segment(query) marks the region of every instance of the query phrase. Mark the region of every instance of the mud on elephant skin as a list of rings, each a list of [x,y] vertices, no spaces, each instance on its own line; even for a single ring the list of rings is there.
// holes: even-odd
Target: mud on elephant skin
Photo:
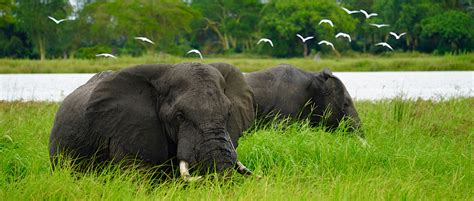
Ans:
[[[258,119],[272,118],[273,116],[278,114],[282,117],[289,117],[301,119],[309,117],[311,125],[316,125],[322,123],[329,128],[333,129],[338,127],[341,120],[346,119],[349,124],[349,129],[356,131],[363,138],[363,134],[360,129],[361,123],[356,109],[350,96],[341,80],[334,76],[329,69],[314,73],[301,70],[291,65],[281,64],[281,65],[268,69],[251,73],[246,73],[244,77],[254,92],[257,114]]]
[[[113,161],[125,161],[130,158],[137,159],[148,167],[159,165],[172,161],[180,166],[181,174],[185,179],[190,179],[188,169],[190,165],[199,165],[203,171],[214,170],[219,172],[231,168],[237,168],[240,173],[251,173],[237,159],[236,149],[242,132],[250,126],[254,119],[253,94],[239,70],[231,65],[220,63],[209,64],[191,63],[183,63],[174,65],[159,64],[155,65],[141,65],[114,72],[109,71],[96,74],[86,83],[67,96],[57,112],[49,141],[51,162],[55,165],[62,154],[75,157],[76,161],[91,164]]]

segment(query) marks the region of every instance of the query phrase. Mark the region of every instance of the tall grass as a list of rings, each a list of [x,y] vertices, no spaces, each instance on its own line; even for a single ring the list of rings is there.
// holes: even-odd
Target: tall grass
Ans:
[[[311,58],[295,58],[285,59],[256,57],[247,55],[206,57],[203,61],[196,58],[186,57],[186,58],[167,55],[162,55],[138,57],[129,57],[125,56],[118,59],[103,59],[101,58],[92,60],[72,59],[47,60],[43,61],[35,60],[26,60],[0,59],[0,73],[93,73],[106,70],[116,70],[127,67],[140,64],[161,63],[200,62],[208,63],[217,62],[224,62],[236,66],[245,72],[250,72],[269,68],[283,63],[287,64],[291,64],[306,70],[315,71],[319,71],[325,68],[329,68],[335,71],[433,71],[456,70],[474,70],[474,54],[437,56],[420,54],[389,54],[384,56],[359,55],[352,57],[345,57],[339,58],[335,57],[323,58],[319,60],[315,60]]]
[[[362,146],[357,138],[339,129],[332,133],[325,132],[323,128],[310,127],[306,122],[262,126],[249,130],[239,142],[238,155],[239,159],[262,178],[246,177],[235,174],[229,179],[209,175],[199,182],[186,184],[178,178],[161,181],[155,181],[148,176],[137,171],[111,167],[96,174],[86,174],[76,175],[67,168],[55,171],[50,170],[47,142],[53,121],[54,114],[58,107],[56,103],[36,103],[0,102],[0,149],[0,200],[51,199],[75,199],[97,200],[101,199],[122,200],[160,200],[164,199],[181,200],[185,199],[212,200],[316,200],[320,199],[347,200],[474,200],[473,142],[474,142],[473,114],[474,98],[463,98],[446,100],[438,102],[428,101],[407,101],[399,99],[370,102],[356,102],[369,146]]]

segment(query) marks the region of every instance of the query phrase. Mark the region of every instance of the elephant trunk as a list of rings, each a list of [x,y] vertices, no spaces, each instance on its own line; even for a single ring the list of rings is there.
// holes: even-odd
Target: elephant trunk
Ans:
[[[346,108],[346,117],[348,117],[350,128],[351,131],[359,131],[361,127],[361,122],[357,112],[353,105],[352,107],[350,107]]]
[[[349,115],[350,121],[350,123],[351,129],[356,130],[357,130],[361,127],[361,123],[360,119],[357,114],[353,115]]]
[[[201,171],[211,171],[222,172],[230,168],[234,167],[237,161],[237,156],[236,151],[231,141],[229,134],[223,129],[207,129],[203,131],[203,136],[206,136],[202,143],[196,147],[197,153],[196,157],[201,166]]]

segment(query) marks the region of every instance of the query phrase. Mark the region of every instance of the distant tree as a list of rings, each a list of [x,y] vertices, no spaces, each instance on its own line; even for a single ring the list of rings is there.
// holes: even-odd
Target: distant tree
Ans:
[[[5,0],[6,1],[0,1],[0,56],[5,56],[9,55],[6,52],[6,47],[7,45],[10,41],[8,36],[10,31],[8,31],[8,28],[12,26],[14,19],[12,15],[12,11],[13,3],[14,2]]]
[[[102,44],[107,43],[121,46],[125,45],[127,40],[134,40],[133,37],[142,36],[149,38],[156,43],[158,47],[164,48],[168,45],[175,45],[174,42],[178,36],[191,31],[191,22],[198,14],[191,9],[179,0],[157,0],[153,1],[145,0],[138,0],[134,1],[124,0],[118,0],[110,2],[95,2],[87,5],[82,13],[80,17],[84,18],[90,26],[91,34],[91,39],[97,43],[94,44]],[[143,44],[149,53],[153,52],[156,46],[148,44]]]
[[[333,53],[330,47],[316,44],[322,39],[332,42],[337,50],[335,54],[348,51],[377,52],[383,49],[373,46],[376,42],[386,41],[396,49],[405,51],[446,52],[473,51],[474,47],[473,21],[474,11],[472,0],[316,0],[273,0],[269,1],[253,0],[106,0],[0,0],[0,57],[20,57],[49,58],[66,57],[95,58],[95,54],[104,51],[119,54],[138,56],[147,53],[151,54],[158,50],[181,55],[192,47],[198,48],[205,53],[236,53],[245,52],[265,54],[280,57],[307,56],[316,52]],[[376,12],[378,16],[367,19],[360,13],[349,15],[340,8],[345,7],[351,10],[363,9],[369,12]],[[268,38],[273,40],[275,47],[271,48],[268,44],[256,45],[259,38]],[[350,43],[344,38],[335,39],[337,32],[346,32],[353,38]],[[57,25],[47,17],[75,19]],[[153,45],[133,39],[137,36],[148,37],[157,44]],[[315,36],[315,39],[303,43],[296,36],[297,32],[303,36]],[[399,41],[389,35],[390,30],[397,33],[408,32]],[[371,23],[383,23],[391,26],[379,29],[369,25]],[[326,24],[318,25],[321,19],[331,19],[335,27]]]
[[[207,33],[215,36],[206,39],[212,39],[217,38],[219,46],[219,50],[226,52],[226,51],[239,49],[248,50],[254,45],[253,41],[255,40],[255,34],[257,27],[257,23],[259,19],[259,15],[262,5],[258,0],[193,0],[191,6],[202,14],[202,18],[199,18],[201,26],[197,27],[198,34]]]
[[[313,36],[316,38],[307,42],[311,46],[307,48],[324,51],[332,51],[331,47],[321,46],[317,46],[318,41],[323,40],[327,40],[334,43],[337,49],[341,50],[350,49],[348,41],[341,39],[335,39],[336,32],[345,32],[353,35],[357,20],[346,13],[340,8],[336,2],[331,0],[319,1],[311,1],[303,0],[296,2],[293,1],[275,0],[266,5],[262,11],[262,18],[260,22],[261,37],[269,38],[273,40],[275,47],[271,48],[265,46],[261,47],[262,51],[271,52],[272,55],[280,57],[286,57],[298,55],[308,55],[300,39],[295,36],[299,33],[304,36]],[[330,19],[334,24],[334,28],[326,24],[318,25],[321,19]]]
[[[27,58],[32,56],[32,47],[30,43],[28,43],[28,39],[25,33],[16,30],[14,22],[1,27],[0,28],[0,57],[23,58]]]
[[[405,46],[412,50],[416,50],[420,44],[421,26],[421,21],[425,18],[433,15],[441,11],[441,9],[438,4],[432,2],[432,0],[380,0],[375,2],[373,7],[379,14],[378,19],[385,23],[390,24],[390,31],[397,32],[404,32],[408,33],[404,36]],[[388,38],[388,31],[383,34]],[[393,39],[392,38],[392,43],[399,42]]]
[[[14,8],[13,0],[4,0],[0,1],[0,28],[4,27],[14,22],[14,16],[12,15],[12,11]]]
[[[462,0],[462,2],[461,2],[463,6],[463,7],[466,12],[467,13],[471,15],[471,17],[474,17],[474,4],[472,0]]]
[[[468,50],[470,49],[469,45],[472,44],[474,37],[474,18],[467,14],[459,11],[452,10],[437,15],[432,17],[427,18],[422,21],[422,33],[423,37],[430,37],[434,43],[438,44],[437,49],[442,52],[449,50],[456,52],[463,49]]]
[[[42,61],[46,58],[48,43],[56,39],[58,27],[63,24],[57,25],[47,17],[52,16],[58,18],[66,18],[69,14],[70,10],[70,6],[67,0],[16,0],[17,6],[15,12],[18,22],[18,28],[26,33],[37,49]]]
[[[28,42],[28,39],[25,33],[20,31],[16,28],[17,22],[14,15],[15,5],[13,0],[2,0],[0,3],[0,57],[23,58],[31,56],[31,46]]]
[[[90,4],[94,2],[93,0],[75,0],[75,4],[71,6],[71,10],[69,10],[69,18],[74,19],[71,21],[67,21],[56,28],[61,33],[57,35],[56,47],[56,51],[60,53],[64,58],[74,58],[77,52],[80,48],[84,46],[88,46],[94,43],[91,39],[91,27],[92,17],[86,12],[84,12],[86,7]],[[103,29],[102,35],[109,34]]]
[[[354,10],[358,10],[362,9],[367,11],[368,12],[373,12],[372,7],[375,1],[376,0],[344,0],[342,1],[343,5],[350,5],[350,7]]]
[[[76,18],[76,19],[72,21],[68,21],[57,28],[58,32],[55,42],[55,45],[52,47],[55,52],[60,55],[64,58],[74,58],[77,51],[81,46],[81,45],[85,45],[84,42],[88,43],[87,42],[88,38],[87,36],[89,28],[85,21],[80,18]]]

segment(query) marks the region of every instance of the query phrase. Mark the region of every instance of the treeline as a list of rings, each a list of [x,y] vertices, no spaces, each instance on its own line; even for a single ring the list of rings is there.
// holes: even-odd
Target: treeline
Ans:
[[[382,53],[388,49],[373,45],[379,42],[387,42],[397,51],[416,51],[432,53],[452,53],[469,52],[474,49],[474,8],[471,0],[347,0],[337,2],[334,0],[272,0],[268,1],[256,0],[125,0],[102,1],[96,0],[77,0],[72,2],[65,0],[0,0],[0,57],[21,58],[93,58],[99,53],[139,56],[144,54],[165,53],[183,56],[189,49],[198,49],[205,54],[221,54],[244,53],[284,57],[305,56],[321,52],[327,54],[350,54],[354,52]],[[363,9],[379,15],[368,19],[362,13],[348,14],[341,7],[351,10]],[[265,44],[256,45],[259,38],[268,38],[273,40],[275,47]],[[352,42],[334,37],[339,32],[348,33],[352,38]],[[316,37],[304,45],[296,34]],[[336,51],[329,47],[317,45],[322,40],[333,42]],[[406,34],[399,41],[389,35],[390,31]],[[153,40],[155,45],[134,39],[138,36],[143,36]],[[317,24],[323,19],[331,19],[335,27]],[[57,24],[47,17],[70,19]],[[391,26],[378,28],[368,24],[388,24]]]

